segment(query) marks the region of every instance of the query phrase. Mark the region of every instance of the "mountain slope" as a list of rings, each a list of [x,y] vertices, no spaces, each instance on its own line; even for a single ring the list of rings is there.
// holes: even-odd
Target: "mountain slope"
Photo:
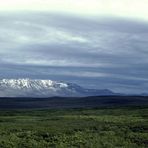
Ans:
[[[1,80],[0,81],[0,97],[42,97],[61,96],[91,96],[108,95],[112,95],[116,94],[111,91],[106,89],[105,90],[101,90],[87,89],[83,88],[78,85],[70,83],[59,82],[55,81],[47,80],[43,80],[25,79],[3,79]]]

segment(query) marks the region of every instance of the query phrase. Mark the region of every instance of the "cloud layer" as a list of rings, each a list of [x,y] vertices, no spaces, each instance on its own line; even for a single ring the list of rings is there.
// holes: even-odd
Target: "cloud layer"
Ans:
[[[148,89],[148,72],[147,68],[148,62],[148,24],[143,22],[133,21],[126,19],[103,17],[97,17],[89,18],[55,14],[51,13],[43,13],[35,12],[18,14],[20,13],[7,13],[0,13],[0,78],[21,77],[25,77],[60,80],[63,80],[77,83],[86,87],[95,88],[108,88],[114,91],[131,93],[144,92]]]
[[[101,15],[106,16],[111,16],[120,17],[140,19],[148,21],[148,10],[147,12],[148,5],[148,1],[146,0],[97,0],[86,0],[84,1],[76,0],[30,0],[0,0],[0,11],[33,11],[61,13],[74,14],[80,16],[80,15],[87,16],[97,16]]]

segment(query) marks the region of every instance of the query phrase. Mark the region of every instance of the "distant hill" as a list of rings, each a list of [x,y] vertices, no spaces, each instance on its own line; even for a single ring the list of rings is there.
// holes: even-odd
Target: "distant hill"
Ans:
[[[73,108],[88,108],[107,107],[114,107],[118,106],[122,107],[129,106],[148,106],[148,97],[136,96],[91,96],[89,97],[59,97],[41,98],[0,98],[0,109],[5,109],[9,110],[14,109],[54,109]]]

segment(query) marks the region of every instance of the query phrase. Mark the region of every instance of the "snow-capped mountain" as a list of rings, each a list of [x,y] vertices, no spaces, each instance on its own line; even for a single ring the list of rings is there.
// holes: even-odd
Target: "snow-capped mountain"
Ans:
[[[44,80],[26,79],[3,79],[1,80],[0,81],[0,97],[42,97],[61,96],[88,96],[107,95],[113,95],[115,94],[111,91],[106,89],[105,90],[101,90],[87,89],[83,88],[78,85],[70,83],[59,82],[50,80]]]

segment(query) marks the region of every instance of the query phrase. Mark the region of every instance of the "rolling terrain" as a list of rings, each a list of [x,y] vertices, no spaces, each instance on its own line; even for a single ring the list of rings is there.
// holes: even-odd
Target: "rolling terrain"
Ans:
[[[3,148],[53,148],[117,148],[148,148],[148,106],[129,106],[131,107],[123,106],[115,106],[113,107],[90,108],[88,109],[84,108],[74,109],[54,109],[22,110],[0,110],[0,147]]]
[[[45,147],[52,148],[99,148],[97,147],[104,148],[124,147],[135,148],[148,148],[148,141],[148,96],[131,96],[119,95],[107,90],[97,90],[85,89],[77,85],[68,83],[38,80],[4,80],[0,82],[0,148],[41,148]],[[60,94],[61,97],[55,96]],[[91,96],[92,93],[95,96]],[[73,95],[68,95],[70,93]]]
[[[40,98],[0,98],[0,109],[52,109],[71,108],[87,108],[102,107],[121,106],[139,106],[139,105],[143,106],[148,105],[148,97],[144,96],[92,96],[88,97],[58,97]]]

